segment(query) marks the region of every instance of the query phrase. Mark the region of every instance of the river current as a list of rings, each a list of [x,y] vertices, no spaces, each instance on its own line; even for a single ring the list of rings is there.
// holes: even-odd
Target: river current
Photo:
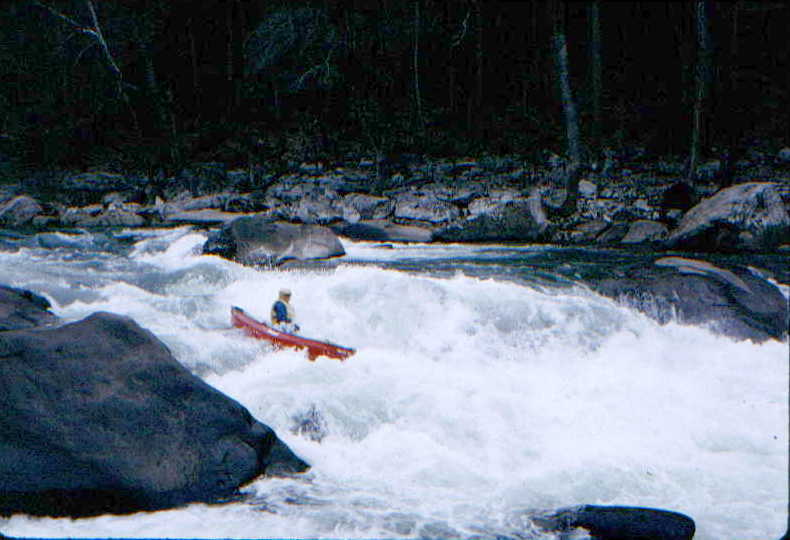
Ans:
[[[0,252],[0,283],[31,289],[49,298],[57,315],[72,322],[101,309],[130,316],[165,342],[179,361],[210,384],[242,403],[313,467],[295,478],[262,478],[244,487],[242,499],[217,505],[194,504],[174,510],[73,520],[15,516],[0,520],[0,533],[10,536],[63,537],[317,538],[556,538],[533,527],[530,515],[580,504],[647,506],[682,512],[696,520],[698,540],[777,539],[786,531],[788,502],[788,345],[774,341],[761,344],[741,342],[675,321],[664,325],[574,283],[574,277],[592,271],[598,253],[537,246],[383,245],[343,240],[347,255],[329,268],[255,269],[199,253],[207,233],[181,228],[102,234],[52,234],[21,239],[19,250]],[[290,287],[302,334],[357,348],[356,355],[344,362],[323,358],[310,363],[302,351],[276,351],[230,327],[229,310],[234,305],[264,319],[280,287]]]

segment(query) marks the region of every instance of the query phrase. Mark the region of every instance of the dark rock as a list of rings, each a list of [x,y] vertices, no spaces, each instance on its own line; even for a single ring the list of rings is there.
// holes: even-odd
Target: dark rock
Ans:
[[[260,214],[238,218],[228,223],[218,232],[209,237],[203,247],[203,254],[215,254],[244,264],[257,265],[276,265],[290,259],[304,260],[317,259],[325,259],[344,255],[345,251],[336,235],[328,228],[322,226],[286,223],[274,221],[266,215]]]
[[[43,213],[43,207],[34,199],[25,195],[20,195],[0,205],[0,225],[11,227],[18,227],[30,224],[35,217]]]
[[[195,163],[181,171],[172,187],[178,189],[185,187],[193,195],[202,195],[223,190],[228,185],[228,178],[226,164],[217,162],[205,162],[203,163]]]
[[[790,218],[778,192],[776,183],[755,183],[740,184],[721,190],[711,197],[702,201],[684,215],[676,229],[672,231],[667,240],[670,248],[703,251],[762,250],[775,248],[790,232]]]
[[[47,299],[28,290],[0,285],[0,331],[27,329],[51,324],[57,321],[57,317],[49,311],[51,306]]]
[[[423,227],[406,225],[401,225],[395,224],[387,220],[363,220],[356,223],[335,227],[334,230],[340,235],[351,239],[358,240],[389,242],[430,242],[433,238],[433,233],[431,229]]]
[[[662,195],[660,206],[660,217],[662,221],[668,221],[668,215],[671,210],[680,210],[683,214],[690,209],[697,203],[698,199],[693,187],[689,184],[685,182],[676,182],[666,189]]]
[[[103,197],[109,193],[127,191],[135,188],[134,183],[124,176],[119,174],[100,171],[96,172],[86,172],[65,178],[59,187],[59,197],[64,204],[75,205],[86,205],[100,203]]]
[[[109,512],[120,513],[166,508],[193,501],[214,501],[234,495],[239,487],[262,474],[298,473],[309,467],[285,446],[270,428],[255,420],[246,409],[187,371],[157,338],[127,317],[106,313],[96,313],[81,321],[50,329],[19,330],[0,333],[0,513],[82,516]]]
[[[606,245],[617,244],[624,238],[630,228],[630,224],[626,222],[614,222],[606,229],[596,237],[596,243]]]
[[[787,335],[788,321],[787,301],[777,287],[746,269],[738,268],[723,269],[704,261],[675,257],[666,257],[657,260],[653,266],[628,268],[622,277],[611,277],[591,282],[591,286],[600,293],[627,303],[663,323],[669,322],[675,315],[683,323],[705,325],[718,332],[739,339],[749,339],[759,342],[769,339],[785,339]]]
[[[541,528],[552,531],[567,531],[577,528],[583,528],[589,531],[595,540],[691,540],[695,532],[695,523],[691,518],[683,514],[660,509],[618,506],[601,506],[585,505],[563,510],[551,515],[539,517],[533,519]]]
[[[545,238],[546,224],[540,222],[533,217],[534,210],[528,200],[508,202],[497,206],[492,210],[465,221],[457,222],[437,231],[434,238],[442,241],[459,242],[531,241],[537,241]]]

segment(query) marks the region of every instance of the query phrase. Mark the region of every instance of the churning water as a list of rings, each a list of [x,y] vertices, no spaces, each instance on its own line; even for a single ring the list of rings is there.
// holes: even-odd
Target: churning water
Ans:
[[[383,249],[372,244],[346,242],[347,257],[331,270],[257,270],[198,253],[207,235],[183,228],[109,237],[89,235],[34,237],[16,253],[0,253],[0,282],[41,292],[51,300],[55,314],[76,321],[99,309],[128,315],[162,339],[185,366],[245,406],[313,467],[307,474],[285,479],[262,478],[245,487],[243,500],[219,505],[194,504],[175,510],[74,520],[21,517],[0,520],[0,533],[13,536],[314,538],[318,537],[555,538],[534,528],[529,518],[536,513],[579,504],[648,506],[683,512],[696,520],[698,540],[780,538],[788,523],[788,344],[739,342],[675,322],[662,326],[636,312],[568,282],[547,269],[528,274],[515,262],[547,250],[539,247],[412,246]],[[291,287],[302,334],[357,348],[357,354],[344,363],[324,358],[309,363],[303,351],[273,351],[229,326],[229,308],[234,304],[263,319],[281,286]],[[582,264],[558,260],[557,266]]]

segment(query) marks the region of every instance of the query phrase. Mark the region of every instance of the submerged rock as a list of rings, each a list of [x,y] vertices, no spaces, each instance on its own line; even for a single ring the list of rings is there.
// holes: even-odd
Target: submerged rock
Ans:
[[[683,514],[660,509],[619,506],[604,506],[584,505],[577,507],[561,510],[551,515],[538,517],[533,519],[537,525],[546,530],[564,532],[577,528],[587,529],[596,540],[692,540],[696,528],[693,519]]]
[[[260,214],[236,219],[227,224],[217,233],[211,236],[203,246],[203,254],[215,254],[244,264],[257,265],[277,265],[292,259],[300,260],[325,259],[345,255],[344,248],[333,231],[326,227],[314,225],[296,224],[274,221],[268,216]]]
[[[50,305],[49,301],[45,298],[25,289],[21,289],[0,285],[0,331],[27,329],[54,323],[58,318],[49,311]]]
[[[155,336],[127,317],[100,312],[74,323],[55,328],[0,332],[0,514],[23,512],[36,515],[77,516],[162,509],[194,501],[214,501],[234,495],[239,487],[262,474],[302,473],[309,466],[290,451],[269,427],[255,420],[245,408],[187,371]]]

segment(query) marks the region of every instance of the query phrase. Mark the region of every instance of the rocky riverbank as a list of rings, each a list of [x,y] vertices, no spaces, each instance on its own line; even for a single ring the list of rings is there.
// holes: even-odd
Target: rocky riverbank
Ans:
[[[44,230],[69,228],[141,227],[186,224],[213,227],[248,214],[263,214],[275,222],[326,225],[340,235],[355,239],[406,242],[541,242],[564,245],[646,245],[650,247],[702,251],[738,250],[767,251],[786,244],[790,227],[790,150],[785,149],[774,155],[754,151],[748,161],[739,162],[734,186],[720,190],[715,181],[722,164],[714,160],[701,166],[702,180],[691,189],[679,182],[683,169],[680,161],[648,159],[639,152],[612,156],[581,179],[575,213],[560,218],[554,211],[565,197],[563,160],[553,155],[544,164],[531,164],[512,158],[441,160],[410,159],[386,164],[365,160],[333,166],[306,163],[285,174],[267,173],[265,169],[229,170],[221,163],[199,163],[172,178],[154,179],[106,172],[86,172],[7,186],[0,196],[0,224],[6,228]]]

